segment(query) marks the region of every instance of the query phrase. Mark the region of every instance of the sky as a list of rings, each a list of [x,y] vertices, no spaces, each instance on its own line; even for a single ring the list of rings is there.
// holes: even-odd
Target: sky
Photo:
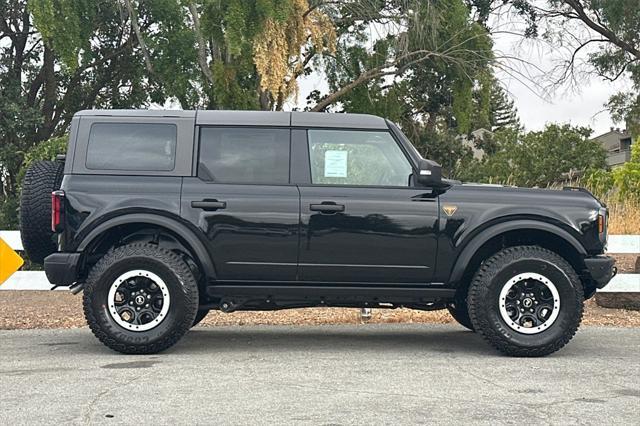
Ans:
[[[566,59],[573,50],[569,49],[563,50],[532,41],[523,41],[522,37],[507,34],[494,36],[494,50],[504,55],[517,57],[524,61],[512,63],[511,66],[518,67],[522,74],[526,74],[529,78],[515,77],[513,72],[497,71],[497,75],[514,102],[522,122],[527,130],[542,130],[546,123],[555,122],[566,123],[593,128],[594,136],[610,131],[610,127],[624,128],[624,123],[614,123],[604,106],[611,95],[621,90],[630,89],[630,82],[622,78],[615,82],[605,81],[600,77],[587,73],[580,75],[576,84],[566,84],[543,95],[545,89],[537,90],[533,86],[537,82],[545,82],[557,64]],[[579,62],[583,61],[591,50],[583,49],[579,56]],[[592,70],[588,65],[582,65],[583,70]]]

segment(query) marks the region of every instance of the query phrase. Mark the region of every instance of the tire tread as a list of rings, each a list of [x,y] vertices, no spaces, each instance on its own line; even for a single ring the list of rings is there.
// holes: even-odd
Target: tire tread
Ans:
[[[582,283],[572,266],[563,258],[554,252],[539,246],[516,246],[503,249],[485,261],[476,273],[469,288],[468,299],[468,305],[469,315],[476,331],[495,348],[506,355],[522,357],[538,357],[547,355],[557,351],[566,345],[576,333],[582,320],[584,295]],[[573,326],[564,330],[561,337],[548,344],[535,347],[522,347],[511,343],[494,328],[488,322],[479,312],[479,303],[485,295],[485,290],[493,277],[506,265],[516,260],[520,260],[525,257],[543,260],[554,264],[564,272],[574,286],[576,301],[579,308],[573,321]]]
[[[56,161],[37,161],[30,165],[24,177],[20,202],[20,227],[22,244],[30,260],[35,263],[42,264],[45,257],[57,250],[57,246],[53,240],[53,232],[51,228],[51,192],[60,188],[64,170],[64,164]]]
[[[146,243],[134,243],[113,249],[100,259],[91,270],[84,287],[83,306],[85,317],[92,332],[103,344],[116,351],[127,354],[153,354],[164,350],[174,345],[191,327],[195,318],[199,300],[197,283],[191,270],[185,261],[177,254],[169,250]],[[179,279],[183,285],[186,306],[189,308],[187,314],[179,316],[179,320],[168,335],[161,339],[150,344],[140,345],[129,344],[118,341],[108,334],[100,325],[92,305],[92,295],[100,283],[100,277],[115,263],[131,257],[142,257],[151,257],[167,266]]]

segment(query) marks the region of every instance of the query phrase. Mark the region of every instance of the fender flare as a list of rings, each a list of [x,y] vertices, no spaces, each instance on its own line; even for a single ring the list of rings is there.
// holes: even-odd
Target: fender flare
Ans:
[[[488,241],[498,235],[511,231],[522,229],[530,229],[548,232],[561,238],[572,246],[581,255],[586,256],[587,252],[582,244],[572,235],[567,231],[554,224],[533,220],[517,220],[500,223],[492,226],[482,231],[471,239],[463,248],[454,265],[450,277],[449,282],[454,283],[461,280],[468,265],[476,252]]]
[[[118,226],[134,223],[142,223],[159,226],[165,228],[174,233],[186,243],[187,247],[191,249],[197,258],[196,262],[200,263],[207,278],[215,278],[215,268],[212,259],[205,245],[197,235],[195,231],[190,228],[176,219],[157,214],[143,213],[130,213],[110,219],[94,227],[80,242],[76,250],[80,252],[85,250],[101,235],[108,230]]]

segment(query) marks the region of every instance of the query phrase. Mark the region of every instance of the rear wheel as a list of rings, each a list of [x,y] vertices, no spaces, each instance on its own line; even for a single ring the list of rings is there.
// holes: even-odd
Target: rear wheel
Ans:
[[[470,286],[468,296],[468,308],[471,321],[475,329],[492,345],[503,353],[514,356],[542,356],[550,354],[558,350],[568,343],[575,334],[581,322],[583,310],[583,288],[580,280],[570,264],[556,253],[536,246],[520,246],[504,249],[485,261],[476,274]]]
[[[149,244],[136,243],[119,247],[107,253],[91,270],[85,286],[83,300],[85,316],[92,331],[100,341],[110,348],[123,353],[134,354],[147,354],[159,352],[175,344],[192,326],[198,309],[198,287],[192,271],[184,260],[174,252]]]
[[[22,243],[25,251],[32,262],[42,264],[44,258],[58,250],[53,238],[53,232],[51,228],[51,193],[59,189],[63,176],[64,163],[53,161],[37,161],[30,165],[26,172],[22,185],[22,191],[20,203],[20,227]]]

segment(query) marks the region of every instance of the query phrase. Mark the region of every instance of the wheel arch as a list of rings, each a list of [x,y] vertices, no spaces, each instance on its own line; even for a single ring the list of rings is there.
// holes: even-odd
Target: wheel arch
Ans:
[[[125,230],[132,229],[156,229],[166,233],[176,240],[192,258],[207,279],[216,277],[214,264],[205,244],[190,227],[173,218],[151,213],[134,213],[117,216],[94,227],[79,243],[76,251],[90,253],[103,242],[107,234],[116,230],[126,232],[118,232],[119,237],[132,233]]]
[[[503,248],[519,245],[538,245],[555,252],[568,261],[578,274],[584,269],[584,258],[587,252],[578,239],[565,230],[553,224],[531,220],[517,220],[494,225],[478,234],[465,245],[453,266],[449,281],[459,287],[470,279],[483,261]]]

